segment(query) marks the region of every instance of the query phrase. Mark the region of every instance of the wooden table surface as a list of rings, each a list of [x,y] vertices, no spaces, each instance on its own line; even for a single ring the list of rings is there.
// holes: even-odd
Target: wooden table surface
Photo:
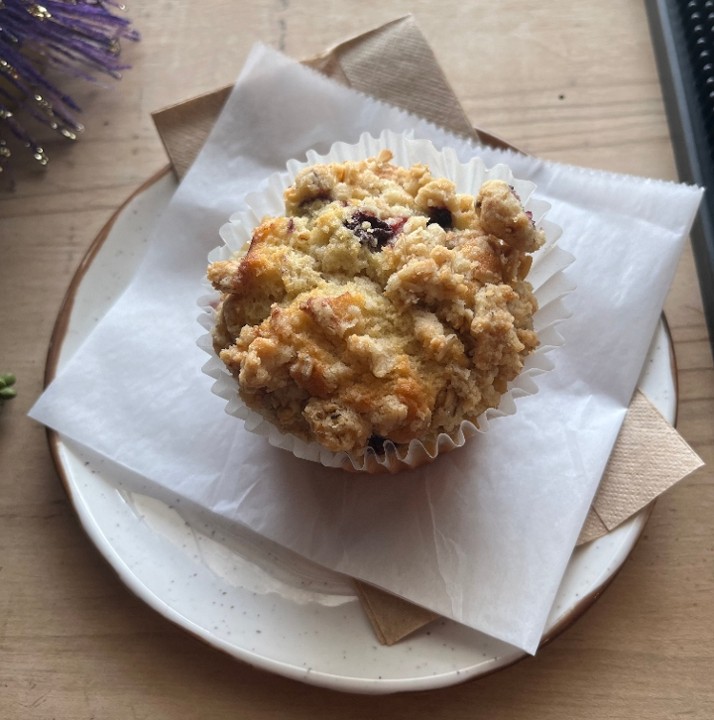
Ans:
[[[344,0],[256,0],[251,3],[214,0],[198,3],[131,0],[127,12],[143,35],[140,44],[124,44],[123,56],[134,66],[120,82],[101,88],[74,82],[66,86],[81,102],[86,130],[78,144],[46,143],[51,167],[45,174],[18,166],[15,191],[0,194],[0,369],[17,373],[19,396],[0,413],[0,717],[9,719],[204,718],[451,718],[714,718],[714,373],[691,253],[686,250],[666,306],[678,361],[679,431],[709,465],[675,487],[658,502],[642,539],[608,591],[582,618],[536,656],[486,678],[441,690],[377,698],[322,690],[255,670],[202,644],[147,607],[124,587],[83,533],[51,462],[44,429],[25,417],[41,389],[46,350],[60,302],[79,261],[107,218],[132,191],[167,162],[149,112],[233,81],[254,41],[261,40],[297,58],[310,57],[340,40],[412,11],[473,123],[490,130],[530,152],[559,161],[667,179],[677,178],[643,2],[639,0],[607,0],[597,3],[503,1],[497,3],[423,0],[355,3]]]

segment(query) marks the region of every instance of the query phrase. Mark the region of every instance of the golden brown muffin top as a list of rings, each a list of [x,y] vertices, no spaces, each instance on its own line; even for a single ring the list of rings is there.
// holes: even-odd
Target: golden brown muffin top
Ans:
[[[386,440],[399,445],[416,438],[426,442],[457,429],[464,419],[475,423],[484,410],[495,406],[538,343],[531,321],[537,305],[527,278],[532,254],[545,240],[509,184],[499,180],[485,181],[475,196],[457,193],[451,180],[432,177],[427,166],[396,167],[388,150],[378,155],[362,161],[316,165],[302,170],[285,193],[285,216],[265,218],[253,233],[248,253],[210,264],[207,276],[221,295],[213,334],[215,350],[236,379],[242,400],[282,430],[335,451],[381,450]]]

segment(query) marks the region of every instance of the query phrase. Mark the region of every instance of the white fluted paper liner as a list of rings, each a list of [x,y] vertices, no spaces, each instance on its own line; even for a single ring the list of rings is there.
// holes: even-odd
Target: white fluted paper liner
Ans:
[[[546,244],[535,253],[528,278],[540,306],[533,319],[540,342],[539,347],[525,359],[523,369],[501,398],[499,406],[488,410],[478,418],[478,425],[466,420],[452,433],[441,433],[433,443],[426,445],[417,439],[398,447],[387,440],[383,453],[377,454],[371,447],[359,452],[332,452],[316,442],[309,442],[280,430],[268,420],[245,405],[238,394],[236,381],[214,351],[211,333],[214,323],[217,294],[211,290],[198,301],[202,309],[199,321],[208,332],[199,338],[198,345],[210,355],[202,371],[214,379],[213,392],[227,401],[226,412],[244,421],[247,430],[266,437],[270,445],[290,451],[297,457],[318,462],[326,466],[366,472],[394,472],[430,461],[442,452],[461,446],[476,432],[485,432],[493,418],[516,413],[516,398],[537,393],[536,376],[554,368],[547,354],[563,342],[556,326],[568,316],[563,299],[574,287],[562,271],[573,261],[573,257],[555,245],[562,229],[544,219],[550,205],[534,197],[536,187],[532,182],[514,177],[508,165],[498,164],[488,169],[478,156],[463,164],[452,149],[437,150],[430,141],[415,139],[412,134],[384,131],[377,137],[364,133],[357,144],[335,143],[324,156],[309,150],[306,161],[291,160],[287,164],[287,171],[270,176],[259,190],[246,196],[244,202],[245,209],[235,213],[219,232],[224,244],[209,253],[208,262],[228,259],[238,252],[244,252],[250,242],[253,229],[267,216],[279,216],[285,213],[283,193],[292,183],[297,173],[306,166],[322,163],[365,159],[389,148],[396,164],[407,167],[416,163],[426,163],[434,177],[446,177],[455,183],[457,192],[476,195],[484,181],[500,178],[512,186],[526,209],[531,212],[534,222],[546,232]]]

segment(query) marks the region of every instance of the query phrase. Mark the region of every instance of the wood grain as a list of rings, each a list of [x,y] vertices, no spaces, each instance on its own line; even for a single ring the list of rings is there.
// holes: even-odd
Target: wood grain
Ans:
[[[471,120],[533,153],[560,161],[667,179],[677,178],[643,5],[639,2],[572,3],[560,0],[537,4],[514,0],[490,3],[320,0],[260,0],[250,3],[210,0],[204,3],[133,0],[127,9],[144,39],[123,49],[133,67],[119,83],[103,89],[75,84],[70,89],[84,107],[85,134],[74,147],[52,139],[45,145],[52,162],[46,174],[25,166],[17,169],[15,191],[0,195],[0,369],[17,373],[19,396],[0,413],[0,717],[13,719],[250,718],[493,718],[714,718],[714,474],[714,374],[691,253],[684,252],[666,308],[675,343],[680,393],[679,431],[709,465],[675,487],[658,502],[641,542],[612,585],[582,619],[534,658],[483,679],[440,691],[376,698],[339,694],[271,676],[228,658],[182,632],[140,602],[122,585],[83,534],[50,461],[44,430],[25,417],[41,389],[45,357],[56,313],[77,264],[108,217],[133,190],[166,163],[163,148],[152,126],[150,111],[233,81],[253,42],[259,39],[297,58],[313,56],[340,39],[412,11]]]

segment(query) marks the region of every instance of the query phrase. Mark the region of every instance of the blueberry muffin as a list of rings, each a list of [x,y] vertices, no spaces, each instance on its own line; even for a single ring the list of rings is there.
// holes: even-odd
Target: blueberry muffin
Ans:
[[[213,332],[214,349],[235,379],[241,400],[280,429],[334,452],[361,453],[405,446],[414,439],[433,447],[440,433],[454,433],[465,419],[477,425],[480,414],[497,404],[538,343],[532,320],[537,304],[527,278],[532,254],[544,243],[544,236],[507,182],[488,180],[472,195],[457,193],[452,181],[432,176],[427,166],[396,167],[389,150],[369,159],[311,166],[300,171],[284,195],[285,214],[264,219],[254,231],[247,252],[210,264],[207,277],[220,295]]]

